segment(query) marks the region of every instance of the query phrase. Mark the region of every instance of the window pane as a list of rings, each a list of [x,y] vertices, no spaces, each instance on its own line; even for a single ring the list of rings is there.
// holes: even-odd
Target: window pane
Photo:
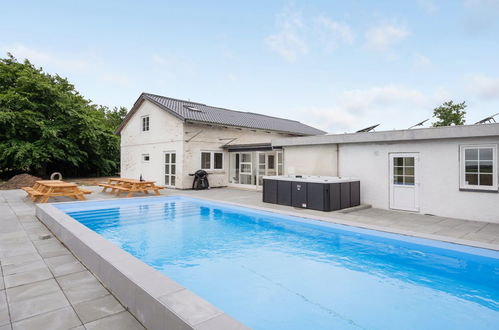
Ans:
[[[477,173],[478,171],[478,161],[466,161],[466,167],[465,172],[473,173]]]
[[[176,174],[176,165],[171,165],[171,174]]]
[[[241,184],[249,184],[253,183],[251,181],[251,175],[241,175]]]
[[[171,176],[171,180],[170,184],[171,186],[175,186],[175,184],[176,176]]]
[[[488,160],[492,161],[493,160],[492,155],[493,157],[493,149],[491,148],[482,148],[484,149],[479,149],[479,159],[482,160]]]
[[[480,161],[480,173],[493,173],[493,165],[492,161]]]
[[[403,175],[403,167],[394,167],[394,175]]]
[[[268,158],[268,168],[271,169],[275,169],[275,156],[273,155],[269,155]]]
[[[265,154],[263,153],[259,153],[258,155],[259,159],[259,163],[265,163]]]
[[[278,173],[276,174],[281,175],[283,174],[283,165],[278,165]]]
[[[405,159],[404,157],[405,166],[414,166],[414,157],[406,157]]]
[[[405,176],[405,184],[408,185],[414,185],[415,183],[414,176]]]
[[[414,174],[414,167],[405,167],[405,173],[403,174],[408,175],[409,175],[413,176]]]
[[[211,153],[204,152],[202,153],[201,154],[201,168],[204,169],[210,169],[211,167]]]
[[[173,153],[171,155],[171,161],[172,163],[176,163],[176,155],[177,154]]]
[[[282,163],[282,152],[278,152],[277,155],[278,163]]]
[[[251,154],[247,153],[243,153],[245,154],[242,154],[241,161],[242,162],[251,162]]]
[[[404,180],[403,178],[405,177],[401,176],[394,176],[394,184],[404,184]]]
[[[166,153],[165,156],[165,163],[169,163],[170,161],[170,154]]]
[[[251,165],[249,164],[242,164],[241,167],[241,172],[248,173],[252,172],[251,171]]]
[[[469,185],[478,185],[478,174],[466,174],[466,184]]]
[[[492,186],[493,177],[492,174],[480,174],[480,185],[487,186]]]
[[[170,166],[169,165],[165,165],[165,174],[170,174]]]
[[[214,153],[214,169],[223,169],[223,154],[221,153]]]
[[[169,180],[170,176],[169,175],[165,175],[165,185],[169,185]]]
[[[468,160],[478,160],[478,149],[465,149],[465,159]]]
[[[403,158],[399,157],[396,157],[393,159],[394,161],[393,165],[396,166],[403,166]]]

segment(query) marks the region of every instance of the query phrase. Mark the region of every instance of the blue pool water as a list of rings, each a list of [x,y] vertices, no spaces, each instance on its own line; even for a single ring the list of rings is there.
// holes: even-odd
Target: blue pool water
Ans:
[[[70,203],[58,204],[58,208],[91,229],[254,329],[499,329],[499,252],[320,222],[184,197],[159,197],[108,201]]]

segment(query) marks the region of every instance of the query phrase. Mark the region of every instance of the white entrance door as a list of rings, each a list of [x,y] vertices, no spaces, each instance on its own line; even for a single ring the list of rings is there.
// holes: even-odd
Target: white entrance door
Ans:
[[[395,209],[409,211],[419,211],[419,153],[396,153],[390,154],[390,208]]]
[[[164,154],[165,166],[165,186],[171,187],[175,187],[176,177],[176,153],[174,152],[165,152]]]

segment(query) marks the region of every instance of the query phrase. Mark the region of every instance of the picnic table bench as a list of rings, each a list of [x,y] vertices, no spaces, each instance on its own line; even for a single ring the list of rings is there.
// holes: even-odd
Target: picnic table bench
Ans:
[[[98,185],[104,188],[103,189],[102,192],[106,192],[108,188],[111,189],[110,193],[114,193],[117,197],[123,192],[127,192],[127,197],[132,197],[134,192],[142,192],[148,194],[150,189],[152,192],[153,190],[156,195],[160,195],[159,190],[165,188],[162,186],[154,185],[155,181],[148,181],[132,179],[122,178],[109,178],[107,183],[102,183]]]
[[[22,187],[23,190],[27,192],[28,195],[34,203],[38,198],[40,203],[46,203],[50,197],[65,196],[81,200],[85,200],[84,195],[92,193],[92,191],[85,189],[79,188],[77,184],[73,183],[68,183],[63,181],[55,180],[40,180],[36,181],[33,187]]]

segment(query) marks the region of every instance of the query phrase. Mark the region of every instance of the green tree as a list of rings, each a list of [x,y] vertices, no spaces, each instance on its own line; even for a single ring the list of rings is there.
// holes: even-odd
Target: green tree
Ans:
[[[22,172],[29,172],[44,176],[53,171],[59,171],[66,175],[107,175],[116,173],[119,166],[119,137],[114,134],[115,125],[124,110],[102,111],[103,107],[94,105],[77,92],[72,84],[58,75],[51,75],[43,72],[42,68],[37,68],[27,60],[20,64],[10,53],[6,59],[0,59],[0,174]]]
[[[434,109],[433,116],[438,120],[432,124],[435,127],[441,126],[460,125],[464,125],[465,121],[465,116],[466,112],[465,109],[467,106],[464,101],[461,103],[454,104],[452,100],[445,103]]]

